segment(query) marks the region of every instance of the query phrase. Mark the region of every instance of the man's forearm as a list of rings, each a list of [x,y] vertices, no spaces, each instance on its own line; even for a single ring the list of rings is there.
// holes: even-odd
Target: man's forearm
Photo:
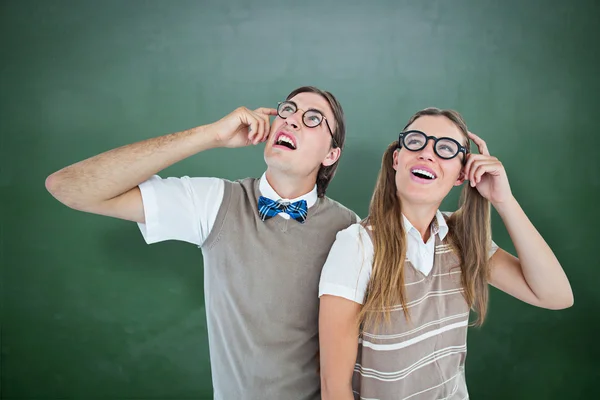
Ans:
[[[135,187],[158,172],[177,162],[197,153],[217,146],[216,136],[211,131],[211,126],[207,125],[138,142],[113,149],[66,167],[50,175],[46,181],[46,187],[53,196],[63,203],[74,208],[84,208],[113,198]]]

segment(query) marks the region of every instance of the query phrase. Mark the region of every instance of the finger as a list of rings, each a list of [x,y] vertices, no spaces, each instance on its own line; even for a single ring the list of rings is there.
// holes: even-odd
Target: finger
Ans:
[[[471,182],[473,186],[477,185],[480,181],[482,176],[486,173],[487,167],[485,164],[479,164],[475,170],[473,171],[472,178]]]
[[[474,163],[483,159],[484,155],[470,153],[468,156],[467,161],[465,164],[464,169],[465,176],[469,176],[470,171],[473,167],[473,163]]]
[[[486,142],[478,136],[471,132],[468,132],[469,137],[478,147],[479,153],[485,155],[490,155]]]
[[[470,153],[467,158],[464,168],[463,172],[467,175],[473,167],[473,163],[477,161],[481,162],[482,161],[495,161],[499,160],[496,157],[487,155]]]
[[[479,162],[477,161],[472,163],[470,168],[468,174],[467,174],[469,182],[470,182],[471,186],[475,186],[475,173],[476,173],[479,166]]]
[[[263,115],[263,118],[265,122],[265,129],[264,134],[261,139],[261,142],[265,142],[269,137],[270,135],[271,125],[270,121],[269,116],[265,115]]]
[[[259,129],[258,121],[254,119],[250,118],[249,119],[248,139],[249,140],[251,144],[252,143]]]
[[[256,136],[254,138],[253,143],[256,144],[263,142],[263,138],[267,129],[267,123],[266,116],[263,114],[255,112],[253,112],[253,116],[257,119],[258,123],[259,123],[260,129]]]
[[[248,110],[249,119],[250,118],[256,122],[256,125],[257,129],[255,130],[250,138],[251,139],[251,143],[255,145],[259,143],[264,131],[264,121],[261,116],[261,115],[256,113],[256,112]]]
[[[257,108],[255,111],[256,113],[265,115],[269,116],[273,116],[277,115],[277,110],[273,108],[269,108],[261,107],[262,108]]]
[[[249,110],[244,107],[240,107],[237,111],[239,112],[239,121],[241,125],[245,125],[247,129],[247,139],[250,141],[252,137],[256,132],[256,127],[253,123],[253,119]]]
[[[258,120],[255,118],[249,113],[248,113],[244,115],[244,121],[243,122],[248,125],[248,139],[251,144],[258,131],[259,131],[259,127]]]
[[[476,184],[480,183],[482,178],[484,174],[489,173],[493,175],[501,168],[501,163],[492,161],[487,162],[483,162],[479,164],[473,174],[473,182]]]
[[[253,137],[253,144],[255,145],[259,143],[262,138],[264,134],[264,120],[258,115],[253,115],[255,118],[257,122],[258,129],[256,133]]]
[[[470,181],[472,186],[473,186],[477,183],[476,179],[476,175],[478,171],[481,166],[486,164],[486,161],[481,159],[475,159],[472,163],[469,169],[467,176],[468,176],[468,180]]]

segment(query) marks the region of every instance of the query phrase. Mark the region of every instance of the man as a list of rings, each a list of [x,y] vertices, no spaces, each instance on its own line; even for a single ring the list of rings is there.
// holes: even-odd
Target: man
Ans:
[[[206,305],[211,363],[215,399],[320,399],[320,384],[318,369],[318,285],[321,269],[338,232],[359,220],[356,214],[325,196],[327,187],[334,175],[345,140],[344,110],[332,94],[313,87],[295,89],[277,109],[261,108],[253,111],[241,107],[214,123],[120,147],[64,168],[48,177],[46,187],[59,201],[74,209],[137,222],[147,244],[167,240],[180,240],[195,244],[203,250]],[[266,141],[264,152],[267,169],[260,179],[248,178],[233,182],[215,178],[160,178],[156,173],[187,157],[212,148],[256,145]],[[269,116],[276,116],[271,124]]]

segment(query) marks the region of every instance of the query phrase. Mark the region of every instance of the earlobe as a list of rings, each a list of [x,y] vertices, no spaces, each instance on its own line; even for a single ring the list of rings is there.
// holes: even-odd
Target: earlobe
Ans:
[[[395,150],[393,154],[393,164],[392,166],[394,170],[397,170],[398,162],[399,150]]]
[[[466,177],[464,173],[464,170],[461,170],[457,179],[454,185],[455,186],[459,186],[463,184],[465,180]]]
[[[329,166],[333,165],[339,158],[341,154],[341,149],[337,148],[335,148],[330,151],[325,159],[322,163],[322,165],[326,167]]]

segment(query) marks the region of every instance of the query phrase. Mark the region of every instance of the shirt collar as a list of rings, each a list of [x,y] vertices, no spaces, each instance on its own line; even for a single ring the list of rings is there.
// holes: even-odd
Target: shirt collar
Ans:
[[[306,200],[308,209],[315,204],[318,198],[317,193],[317,187],[316,183],[311,191],[303,195],[293,199],[287,199],[283,198],[279,195],[277,193],[269,183],[266,177],[266,172],[264,172],[260,179],[259,189],[262,196],[266,197],[274,201],[283,202],[287,202],[291,203],[302,200]]]
[[[434,220],[432,221],[431,228],[430,227],[432,236],[439,234],[440,240],[444,239],[448,232],[448,226],[444,217],[442,213],[437,209]],[[406,232],[410,232],[413,229],[420,238],[420,233],[416,229],[404,215],[402,215],[404,225]]]

